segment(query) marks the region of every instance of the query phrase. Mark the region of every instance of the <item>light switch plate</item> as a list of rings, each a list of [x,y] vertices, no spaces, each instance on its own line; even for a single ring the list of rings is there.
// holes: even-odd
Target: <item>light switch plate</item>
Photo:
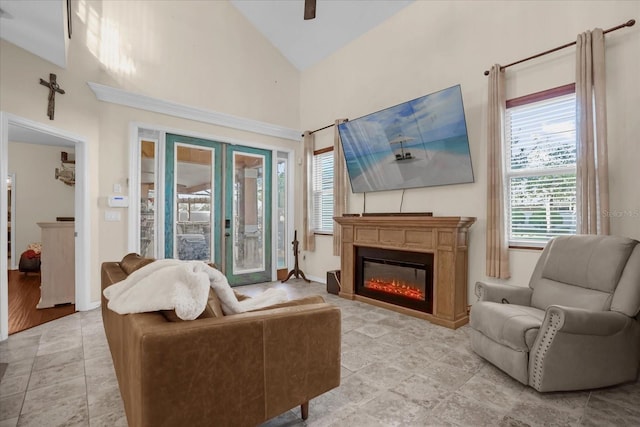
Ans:
[[[107,210],[109,211],[105,211],[105,221],[119,221],[121,220],[121,216],[120,211],[111,211]]]

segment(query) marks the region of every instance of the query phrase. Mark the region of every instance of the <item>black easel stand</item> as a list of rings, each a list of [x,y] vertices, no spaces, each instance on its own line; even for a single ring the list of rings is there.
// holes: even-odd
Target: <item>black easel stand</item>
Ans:
[[[300,279],[300,275],[306,282],[310,283],[310,280],[306,278],[303,271],[299,269],[298,258],[298,247],[299,243],[297,239],[297,229],[294,233],[294,239],[292,242],[294,254],[294,269],[290,270],[287,276],[281,283],[288,281],[294,274],[296,279]]]

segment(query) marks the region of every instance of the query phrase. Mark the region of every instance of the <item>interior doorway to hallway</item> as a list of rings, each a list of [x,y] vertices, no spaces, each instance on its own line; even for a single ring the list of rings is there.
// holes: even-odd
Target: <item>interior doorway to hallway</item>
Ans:
[[[88,200],[87,171],[88,147],[84,138],[44,124],[6,113],[0,111],[0,176],[9,176],[11,163],[10,144],[17,144],[22,148],[27,145],[43,149],[49,147],[61,153],[66,150],[75,152],[76,165],[75,170],[75,183],[72,190],[74,201],[71,215],[67,214],[60,215],[47,209],[51,204],[44,201],[34,208],[51,217],[42,217],[42,222],[55,222],[60,217],[68,220],[70,216],[75,220],[71,229],[71,244],[75,248],[72,268],[75,279],[75,309],[82,311],[98,305],[90,303],[90,284],[89,277],[90,255],[88,217]],[[2,256],[0,260],[0,340],[7,339],[9,332],[9,267],[15,267],[15,261],[8,263],[8,257]],[[8,201],[8,185],[5,178],[0,183],[0,229],[3,233],[0,237],[0,246],[8,248]],[[60,172],[65,169],[61,163],[58,169],[49,170],[51,179],[59,179],[61,174],[64,180],[69,174]],[[16,215],[14,224],[16,235],[16,242],[20,242],[20,217]],[[11,190],[19,193],[21,176],[16,172],[16,178]],[[18,248],[16,243],[15,259],[19,262],[20,254],[25,249]],[[20,203],[16,202],[15,208],[19,209]],[[29,178],[23,177],[26,182]],[[16,211],[12,208],[12,214]]]
[[[11,196],[14,202],[9,204],[12,247],[15,253],[9,266],[8,284],[9,312],[9,335],[74,312],[75,303],[74,252],[75,247],[73,233],[75,205],[75,147],[70,143],[63,145],[41,144],[39,138],[50,142],[43,134],[11,131],[8,151],[8,166],[12,182]]]

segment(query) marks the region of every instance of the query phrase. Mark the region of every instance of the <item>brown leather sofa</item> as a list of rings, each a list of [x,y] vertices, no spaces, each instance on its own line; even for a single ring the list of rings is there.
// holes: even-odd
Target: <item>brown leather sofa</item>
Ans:
[[[209,307],[198,319],[191,321],[170,321],[171,316],[161,312],[120,315],[108,309],[106,300],[102,295],[102,313],[104,325],[129,426],[254,426],[300,405],[303,419],[307,417],[309,400],[338,386],[340,382],[341,326],[340,310],[317,296],[280,304],[275,308],[219,317],[219,310]],[[123,279],[134,270],[149,261],[129,255],[121,262],[107,262],[102,265],[102,289]]]

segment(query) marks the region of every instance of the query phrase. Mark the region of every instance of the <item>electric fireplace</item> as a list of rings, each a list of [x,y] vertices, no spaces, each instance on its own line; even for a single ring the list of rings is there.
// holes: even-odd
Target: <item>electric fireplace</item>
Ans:
[[[390,249],[367,247],[357,247],[356,252],[355,278],[356,294],[427,313],[432,313],[433,305],[433,254]]]
[[[476,218],[455,216],[448,217],[417,215],[385,215],[350,216],[334,217],[342,229],[341,246],[341,279],[339,295],[344,298],[372,304],[429,321],[433,323],[455,329],[469,323],[467,296],[469,291],[468,262],[468,253],[469,229]],[[382,292],[371,289],[363,289],[363,259],[358,257],[358,250],[365,257],[372,259],[374,263],[378,260],[386,260],[386,265],[396,265],[392,262],[423,264],[426,276],[423,290],[420,283],[408,286],[407,292],[412,294],[414,287],[424,292],[427,308],[415,309],[379,300]],[[386,249],[406,254],[396,258],[362,252],[363,249]],[[422,267],[410,269],[414,277],[421,274]],[[375,293],[374,297],[364,295],[368,292]],[[386,299],[393,295],[384,295]],[[360,284],[358,290],[356,283]]]

